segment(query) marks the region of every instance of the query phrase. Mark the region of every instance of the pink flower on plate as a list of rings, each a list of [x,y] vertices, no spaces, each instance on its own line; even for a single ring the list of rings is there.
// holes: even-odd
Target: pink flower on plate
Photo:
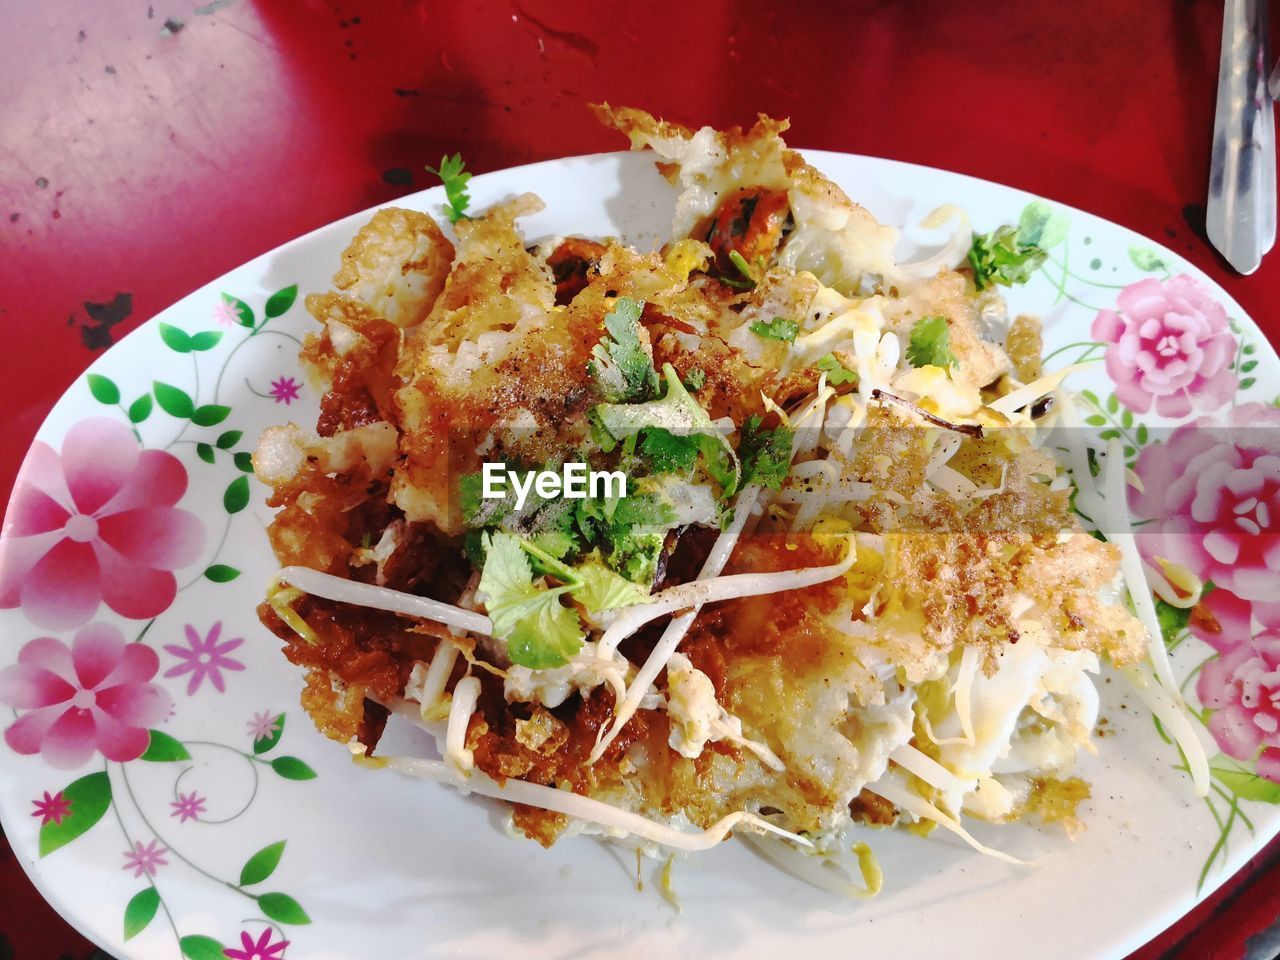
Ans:
[[[196,560],[204,544],[203,525],[192,513],[173,507],[186,491],[188,477],[180,461],[166,452],[140,449],[130,430],[115,421],[96,417],[74,425],[63,440],[61,456],[46,444],[37,440],[27,455],[16,484],[0,542],[0,608],[20,607],[34,625],[47,629],[72,629],[88,623],[103,602],[121,616],[140,620],[156,616],[170,605],[177,591],[174,572]]]
[[[204,637],[189,623],[184,629],[188,647],[167,643],[164,649],[182,661],[165,672],[164,676],[169,678],[191,673],[186,693],[193,696],[207,677],[217,691],[225,692],[225,684],[221,670],[240,671],[245,670],[245,664],[226,655],[244,642],[242,637],[219,642],[222,626],[219,620]]]
[[[144,874],[148,876],[154,876],[158,868],[169,863],[162,855],[168,852],[167,848],[160,846],[155,839],[144,845],[141,841],[135,841],[133,849],[124,853],[126,862],[123,868],[125,871],[134,870],[134,878],[141,878]]]
[[[300,398],[300,384],[292,377],[282,377],[272,382],[270,393],[277,403],[291,404],[292,401]]]
[[[224,948],[224,955],[232,960],[276,960],[288,946],[291,941],[281,940],[271,944],[273,932],[272,928],[265,928],[255,942],[248,932],[242,930],[241,937],[242,949]]]
[[[198,820],[200,814],[204,813],[206,800],[194,791],[186,794],[178,793],[178,800],[170,802],[173,811],[170,816],[179,818],[179,822],[184,823],[189,819]]]
[[[241,325],[240,316],[235,306],[224,298],[220,297],[213,308],[213,317],[219,325],[232,327]]]
[[[1257,774],[1280,783],[1280,604],[1251,604],[1222,589],[1215,589],[1195,608],[1189,624],[1193,633],[1220,653],[1202,667],[1197,682],[1197,695],[1203,705],[1214,711],[1207,725],[1224,754],[1243,762],[1256,759]]]
[[[1117,310],[1102,310],[1092,324],[1092,336],[1107,343],[1104,362],[1119,401],[1137,413],[1147,413],[1154,406],[1158,415],[1174,418],[1186,417],[1194,407],[1206,411],[1217,409],[1230,400],[1237,388],[1237,378],[1229,368],[1236,346],[1223,308],[1196,279],[1184,274],[1161,281],[1150,277],[1126,287],[1117,297]]]
[[[1250,602],[1280,602],[1280,411],[1259,402],[1232,408],[1224,425],[1205,418],[1178,427],[1167,439],[1144,448],[1134,467],[1144,487],[1141,493],[1130,489],[1130,503],[1136,516],[1147,521],[1137,529],[1137,544],[1149,561],[1159,557],[1186,566],[1200,577]]]
[[[263,711],[255,714],[246,724],[255,743],[269,738],[274,735],[279,727],[281,716],[272,714],[268,711]]]
[[[42,799],[33,800],[35,809],[30,816],[40,817],[42,826],[50,824],[60,825],[65,817],[71,813],[72,805],[71,801],[64,797],[62,790],[51,796],[48,791],[44,791]]]
[[[141,644],[127,644],[118,629],[108,624],[92,624],[77,632],[70,648],[62,641],[48,636],[35,639],[22,646],[16,663],[0,671],[0,703],[27,712],[5,730],[4,739],[15,752],[25,755],[39,754],[53,767],[68,769],[83,765],[97,750],[108,760],[123,762],[138,758],[150,743],[148,729],[169,717],[174,703],[168,693],[150,681],[159,667],[156,652]]]

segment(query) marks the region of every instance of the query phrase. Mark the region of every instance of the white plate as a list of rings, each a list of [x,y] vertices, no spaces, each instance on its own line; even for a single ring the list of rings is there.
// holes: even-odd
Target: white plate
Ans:
[[[1102,683],[1108,734],[1082,765],[1094,797],[1082,807],[1087,830],[1072,843],[1060,831],[973,824],[979,838],[1038,864],[1021,868],[980,856],[946,835],[871,834],[885,872],[884,893],[870,902],[839,902],[780,873],[734,842],[675,867],[679,915],[658,894],[651,864],[639,893],[631,857],[589,839],[568,839],[549,851],[504,834],[498,805],[350,764],[344,749],[320,737],[298,705],[301,677],[253,614],[274,564],[263,530],[270,519],[262,487],[236,464],[264,426],[286,420],[313,423],[317,398],[301,391],[295,343],[313,323],[288,290],[322,291],[365,213],[339,221],[236,269],[163,312],[97,361],[54,407],[22,476],[66,501],[58,477],[67,477],[93,518],[66,519],[46,502],[10,508],[3,564],[0,701],[14,718],[5,737],[29,756],[5,746],[0,800],[5,833],[40,891],[86,935],[120,958],[231,957],[613,957],[777,955],[781,949],[816,957],[933,955],[949,957],[1119,957],[1162,929],[1233,872],[1280,828],[1280,785],[1246,772],[1222,775],[1209,801],[1197,800],[1150,717],[1116,680]],[[1087,214],[1054,206],[1051,259],[1028,286],[1010,292],[1012,307],[1045,316],[1049,350],[1094,339],[1089,327],[1126,284],[1149,280],[1147,311],[1163,312],[1175,296],[1199,326],[1192,392],[1201,412],[1220,419],[1271,401],[1280,363],[1256,327],[1225,293],[1168,250]],[[543,196],[548,209],[525,223],[526,235],[620,233],[645,247],[667,230],[673,195],[643,155],[612,154],[543,163],[476,178],[471,184],[476,207],[528,189]],[[965,205],[980,231],[1018,220],[1032,196],[959,175],[870,158],[814,152],[807,157],[886,222],[909,225],[942,201]],[[1158,427],[1191,420],[1125,412],[1101,364],[1073,381],[1098,398],[1090,413],[1140,446],[1160,443]],[[67,711],[93,703],[131,712],[112,736],[85,731]],[[222,668],[175,674],[217,628]],[[82,561],[105,542],[134,552],[134,562],[98,573]],[[1215,651],[1194,637],[1176,647],[1177,672],[1184,677]],[[249,722],[260,714],[286,719],[282,737],[254,742]],[[40,669],[68,674],[67,650],[79,632],[82,675],[63,687]],[[1232,635],[1232,663],[1263,662],[1247,635]],[[169,760],[131,759],[147,740],[128,724],[161,729],[148,748]],[[93,658],[135,684],[96,698],[123,679],[89,676]],[[1169,274],[1195,275],[1201,286],[1190,307]],[[1231,716],[1233,689],[1218,677],[1215,716]],[[437,189],[398,202],[439,214]],[[1056,355],[1054,367],[1104,347],[1074,346]],[[177,599],[165,606],[166,567],[176,567]],[[24,538],[41,519],[53,532]],[[1132,390],[1120,399],[1143,406]]]

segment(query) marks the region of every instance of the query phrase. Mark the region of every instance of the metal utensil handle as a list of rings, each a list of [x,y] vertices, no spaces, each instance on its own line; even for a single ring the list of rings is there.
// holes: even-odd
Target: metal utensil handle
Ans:
[[[1266,88],[1266,43],[1268,20],[1266,0],[1226,0],[1207,214],[1208,237],[1234,267],[1245,275],[1254,271],[1276,238],[1276,167],[1274,110]]]

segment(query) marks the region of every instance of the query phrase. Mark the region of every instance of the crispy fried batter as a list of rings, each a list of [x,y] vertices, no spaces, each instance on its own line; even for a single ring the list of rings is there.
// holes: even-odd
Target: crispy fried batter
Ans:
[[[359,231],[342,255],[342,266],[333,279],[334,285],[365,304],[375,313],[398,327],[412,327],[424,319],[441,291],[455,251],[431,216],[407,209],[387,208],[377,212]]]

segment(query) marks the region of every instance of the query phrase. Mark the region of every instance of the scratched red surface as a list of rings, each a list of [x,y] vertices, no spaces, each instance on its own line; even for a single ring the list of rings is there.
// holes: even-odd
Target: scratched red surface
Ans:
[[[191,0],[46,0],[0,5],[0,306],[0,383],[10,424],[0,445],[0,492],[8,488],[30,438],[54,401],[98,351],[193,288],[281,242],[350,212],[431,184],[422,165],[460,149],[476,171],[619,147],[582,109],[594,98],[641,105],[675,120],[722,125],[750,120],[756,110],[791,117],[796,145],[881,155],[978,175],[1090,210],[1169,244],[1220,282],[1276,341],[1280,251],[1251,278],[1230,273],[1202,236],[1220,32],[1220,5],[1210,2],[1084,0],[993,5],[935,1],[853,3],[687,2],[664,12],[644,3],[574,5],[541,0],[454,3]],[[1280,915],[1280,871],[1274,846],[1210,901],[1136,955],[1142,957],[1243,957],[1246,940]],[[0,958],[89,957],[93,949],[39,900],[6,846],[0,864]]]

